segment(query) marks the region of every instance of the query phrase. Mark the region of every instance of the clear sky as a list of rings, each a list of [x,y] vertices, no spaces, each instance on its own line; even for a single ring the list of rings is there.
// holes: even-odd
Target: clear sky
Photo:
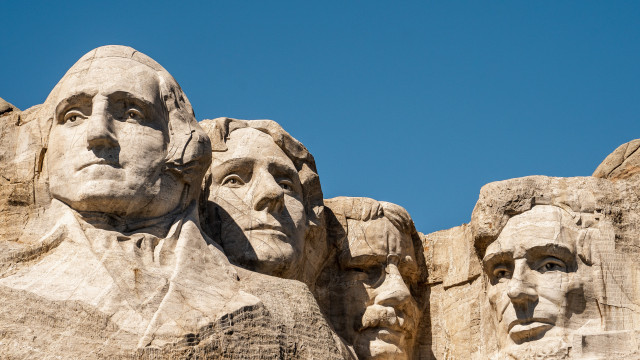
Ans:
[[[589,176],[605,156],[619,145],[640,136],[640,2],[552,1],[167,1],[84,1],[7,1],[2,4],[0,48],[0,96],[22,109],[43,102],[52,87],[78,58],[95,47],[110,44],[129,45],[159,61],[179,82],[193,105],[198,119],[226,116],[247,119],[272,118],[310,149],[316,160],[325,196],[366,196],[403,205],[411,213],[419,230],[426,233],[468,222],[482,184],[525,175]]]

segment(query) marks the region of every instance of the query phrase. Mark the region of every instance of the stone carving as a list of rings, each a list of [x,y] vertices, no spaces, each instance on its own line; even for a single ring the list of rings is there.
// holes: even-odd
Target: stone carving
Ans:
[[[19,247],[4,259],[0,281],[0,297],[5,305],[0,314],[1,333],[0,352],[17,357],[47,357],[53,353],[72,358],[128,357],[183,358],[189,356],[213,358],[256,358],[282,356],[293,358],[341,358],[340,347],[307,288],[241,273],[229,263],[225,254],[200,230],[197,204],[204,175],[211,161],[211,142],[197,123],[188,100],[174,79],[156,62],[131,48],[108,45],[92,51],[80,59],[58,83],[39,112],[40,129],[47,131],[42,145],[46,153],[42,160],[42,173],[47,175],[51,200],[42,213],[33,217],[19,241],[31,245]],[[283,297],[277,304],[264,291],[270,287]],[[27,312],[15,311],[18,304],[29,304]],[[249,334],[258,335],[248,343],[241,339]],[[36,320],[25,327],[24,315]],[[261,299],[248,292],[262,294]]]
[[[584,312],[586,303],[584,292],[584,286],[591,278],[584,267],[591,264],[588,254],[590,245],[583,242],[588,239],[586,231],[577,226],[575,221],[581,218],[561,208],[548,205],[539,205],[524,213],[511,217],[497,239],[487,247],[483,259],[483,263],[488,285],[487,293],[497,324],[497,334],[500,346],[506,352],[520,353],[523,346],[528,353],[533,350],[532,343],[545,341],[545,345],[536,345],[549,352],[564,352],[568,354],[566,341],[570,330],[580,327],[573,324],[578,316],[572,315]],[[560,347],[549,349],[550,338],[557,342],[550,347]]]
[[[326,256],[322,194],[314,159],[304,146],[285,131],[275,122],[268,120],[255,120],[249,121],[226,118],[201,121],[213,143],[214,160],[205,180],[203,222],[213,238],[220,244],[231,261],[243,267],[266,274],[291,279],[296,279],[312,285]]]
[[[333,225],[338,227],[330,232],[336,247],[335,264],[324,273],[319,286],[320,300],[337,331],[353,349],[359,359],[412,359],[417,332],[423,306],[419,283],[424,280],[425,272],[420,240],[409,214],[398,205],[366,198],[354,198],[340,197],[324,201],[337,221]]]
[[[197,122],[187,97],[169,72],[149,57],[125,46],[106,46],[91,51],[70,68],[43,103],[22,111],[0,98],[0,303],[0,352],[2,358],[249,359],[640,359],[640,170],[639,139],[621,145],[601,163],[591,177],[559,178],[533,176],[485,184],[468,224],[426,235],[418,232],[405,208],[369,198],[340,197],[324,200],[314,159],[304,146],[273,121],[219,118]]]

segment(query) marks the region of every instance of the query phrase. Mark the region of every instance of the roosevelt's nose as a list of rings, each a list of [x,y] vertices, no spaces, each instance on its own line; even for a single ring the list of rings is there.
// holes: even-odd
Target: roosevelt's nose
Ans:
[[[114,147],[118,145],[117,138],[113,130],[113,124],[108,111],[108,102],[104,99],[96,99],[93,104],[91,114],[86,121],[86,131],[87,145],[89,149],[94,149],[100,147]]]
[[[383,306],[398,307],[412,300],[412,296],[409,288],[403,279],[401,274],[397,266],[397,262],[392,261],[388,261],[386,268],[385,278],[382,284],[377,289],[377,294],[375,298],[375,303]]]
[[[530,269],[524,259],[521,259],[515,262],[514,271],[511,279],[509,280],[507,294],[513,303],[523,304],[535,302],[538,298],[538,295],[535,286],[531,281],[529,274]]]
[[[265,209],[269,212],[281,212],[284,207],[284,192],[282,188],[268,171],[262,171],[255,175],[257,175],[254,186],[253,201],[254,210],[261,211]]]

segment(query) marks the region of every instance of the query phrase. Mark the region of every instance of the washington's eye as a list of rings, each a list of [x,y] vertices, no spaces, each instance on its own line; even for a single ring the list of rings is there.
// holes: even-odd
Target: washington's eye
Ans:
[[[565,263],[561,260],[554,257],[547,257],[541,264],[538,268],[537,271],[541,273],[545,273],[551,271],[566,271],[566,267]]]
[[[126,118],[128,119],[137,120],[141,120],[143,119],[143,115],[142,114],[139,110],[132,108],[133,109],[129,109],[126,113]]]
[[[63,119],[63,123],[70,122],[72,123],[85,118],[84,114],[77,110],[69,110],[65,115]]]
[[[241,178],[237,175],[233,174],[226,176],[221,183],[221,185],[229,187],[238,187],[244,185],[244,183]]]

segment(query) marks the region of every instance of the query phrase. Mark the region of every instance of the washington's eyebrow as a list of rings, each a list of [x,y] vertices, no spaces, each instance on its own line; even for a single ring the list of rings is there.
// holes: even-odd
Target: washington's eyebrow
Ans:
[[[55,114],[57,115],[69,108],[71,106],[76,104],[80,102],[83,105],[90,104],[91,100],[94,95],[86,92],[78,92],[78,93],[71,95],[60,101],[57,105],[55,109]]]
[[[135,105],[152,108],[156,105],[152,101],[142,98],[131,93],[126,91],[116,91],[106,96],[110,99],[115,100],[121,100],[130,101],[137,104]]]

